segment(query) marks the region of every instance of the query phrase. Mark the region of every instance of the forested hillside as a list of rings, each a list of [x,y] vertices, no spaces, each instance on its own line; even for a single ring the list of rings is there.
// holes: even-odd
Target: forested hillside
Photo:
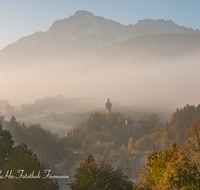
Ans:
[[[179,109],[179,108],[173,113],[169,119],[162,127],[154,129],[154,133],[151,134],[151,138],[154,140],[154,144],[157,146],[168,147],[174,142],[176,142],[178,145],[182,143],[183,142],[186,130],[189,128],[192,123],[197,121],[200,120],[200,103],[198,106],[190,105],[187,104],[185,107]]]

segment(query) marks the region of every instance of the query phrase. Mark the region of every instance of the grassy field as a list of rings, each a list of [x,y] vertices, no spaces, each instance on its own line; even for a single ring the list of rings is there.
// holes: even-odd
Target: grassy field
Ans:
[[[83,119],[85,119],[89,117],[91,113],[93,113],[96,111],[100,111],[104,109],[102,108],[87,104],[77,104],[79,105],[67,106],[59,106],[49,107],[38,111],[30,115],[23,116],[19,117],[16,117],[17,121],[24,122],[25,124],[32,123],[39,123],[44,130],[49,130],[54,133],[58,133],[60,136],[64,136],[71,128],[74,123]],[[56,116],[56,120],[54,120],[48,115],[52,112],[54,112]]]

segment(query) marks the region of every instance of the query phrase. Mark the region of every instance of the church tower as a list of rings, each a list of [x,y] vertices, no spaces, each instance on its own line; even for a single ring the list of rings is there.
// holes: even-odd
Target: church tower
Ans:
[[[109,98],[107,99],[107,103],[105,104],[106,108],[106,113],[112,112],[111,111],[111,109],[112,105]]]

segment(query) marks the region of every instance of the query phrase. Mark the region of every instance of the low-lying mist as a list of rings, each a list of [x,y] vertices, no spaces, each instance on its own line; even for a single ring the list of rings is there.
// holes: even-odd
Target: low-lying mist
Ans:
[[[39,98],[46,96],[52,96],[58,94],[62,94],[67,97],[96,97],[100,99],[105,99],[109,97],[123,105],[131,106],[135,105],[159,107],[164,107],[174,109],[181,107],[187,104],[198,104],[200,95],[199,82],[200,78],[199,71],[199,57],[197,53],[193,54],[177,58],[163,59],[165,58],[156,59],[149,56],[149,60],[133,59],[133,57],[123,56],[110,57],[106,60],[95,55],[89,55],[80,57],[66,61],[57,59],[57,60],[46,61],[42,60],[34,64],[28,64],[24,67],[20,67],[17,69],[12,69],[12,66],[4,68],[0,71],[0,80],[1,92],[0,99],[7,99],[13,105],[19,105],[23,103],[29,104]]]

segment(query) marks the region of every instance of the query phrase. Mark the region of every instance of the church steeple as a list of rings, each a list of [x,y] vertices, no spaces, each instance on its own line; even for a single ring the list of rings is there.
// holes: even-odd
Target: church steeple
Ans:
[[[105,104],[106,108],[106,113],[109,113],[111,110],[112,105],[109,98],[107,99],[107,103]]]

